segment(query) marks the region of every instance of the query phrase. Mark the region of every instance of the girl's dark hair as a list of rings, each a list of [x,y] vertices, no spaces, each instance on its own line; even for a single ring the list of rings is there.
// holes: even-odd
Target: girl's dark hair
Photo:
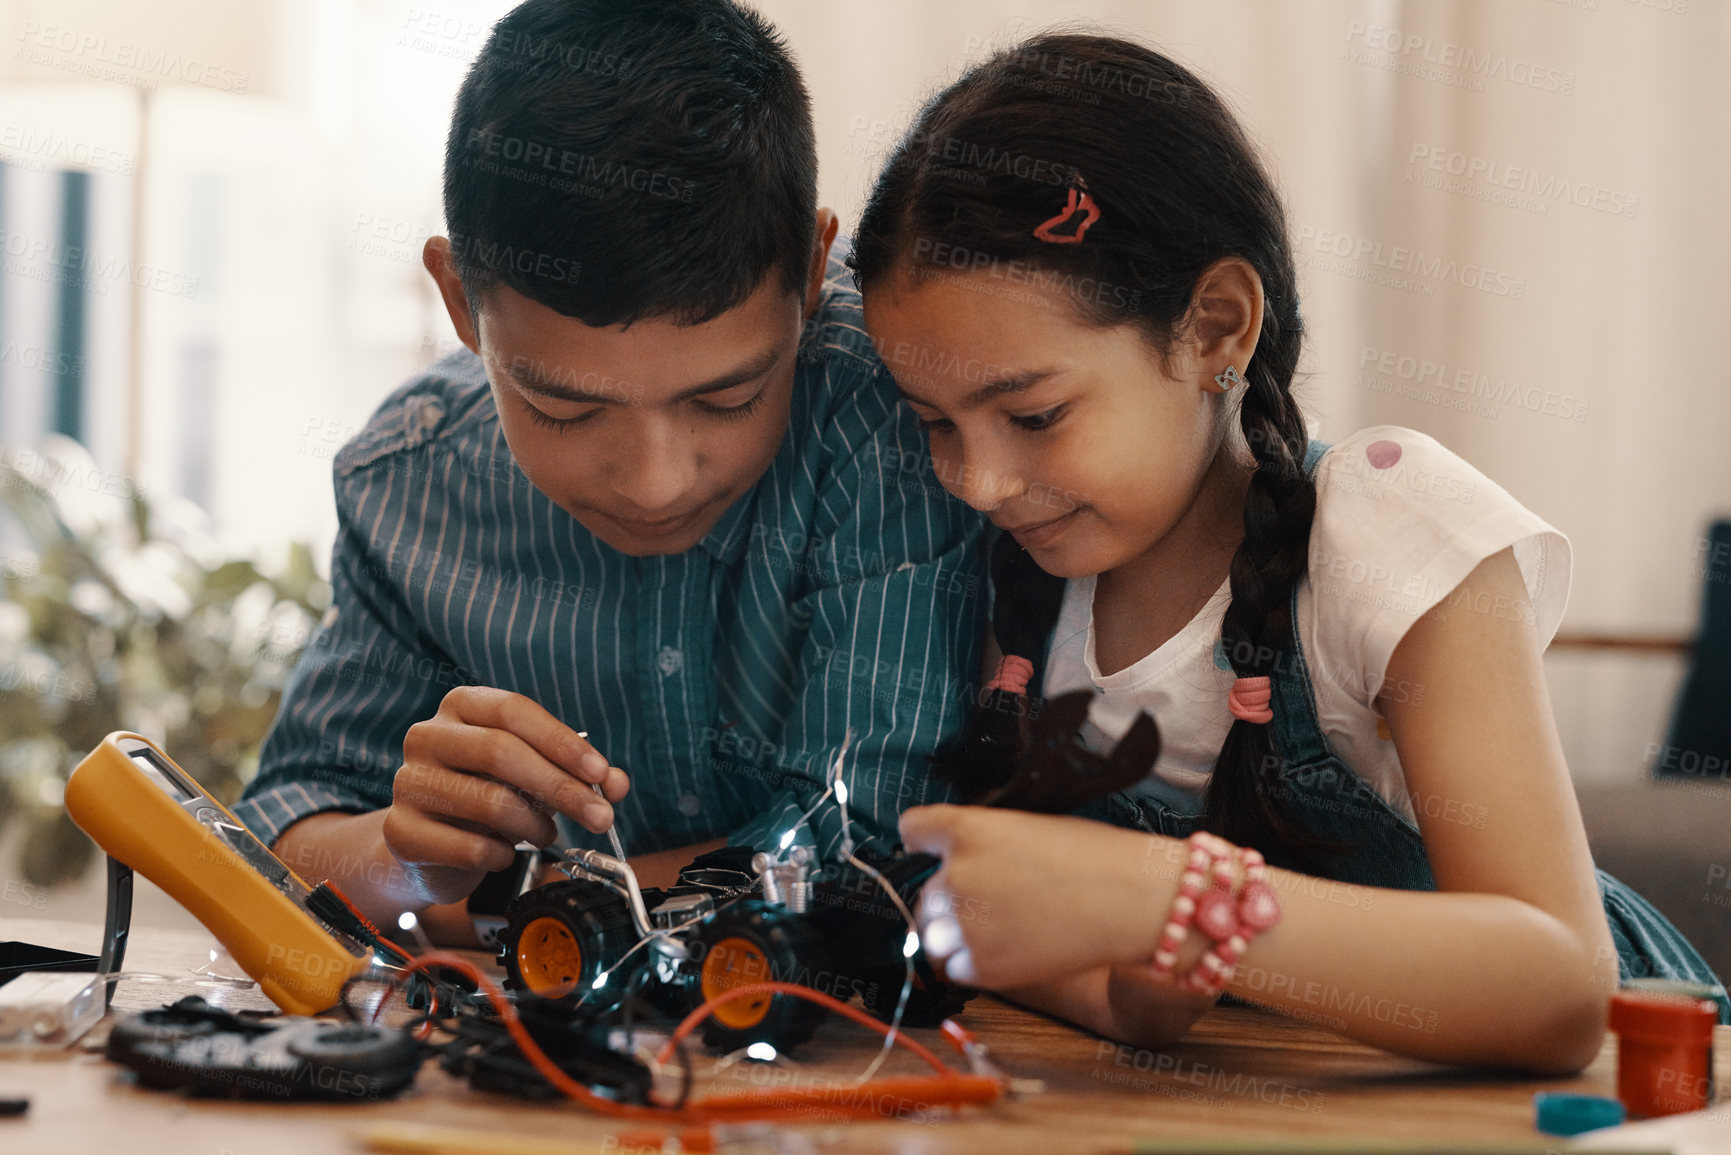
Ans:
[[[1290,390],[1303,339],[1294,265],[1280,199],[1247,138],[1219,97],[1194,74],[1154,50],[1112,37],[1050,34],[1036,37],[978,64],[928,103],[890,157],[865,208],[851,262],[862,289],[901,267],[923,277],[1010,269],[1071,299],[1080,318],[1101,327],[1134,324],[1162,360],[1182,334],[1200,275],[1222,258],[1241,257],[1260,275],[1266,302],[1256,353],[1246,371],[1238,421],[1257,465],[1244,505],[1244,538],[1232,560],[1222,640],[1225,656],[1239,676],[1271,676],[1293,653],[1292,591],[1305,571],[1316,492],[1303,466],[1309,436]],[[1328,848],[1292,819],[1284,800],[1272,726],[1235,719],[1212,775],[1202,825],[1236,842],[1306,863]],[[1038,572],[1013,541],[1005,539],[994,553],[994,633],[1007,651],[1041,664],[1064,583]],[[961,748],[945,760],[967,791],[1000,783],[1017,751],[1017,716],[1027,704],[1003,693],[987,693]],[[1034,237],[1035,228],[1063,210],[1070,186],[1087,189],[1101,212],[1080,243],[1052,243]]]

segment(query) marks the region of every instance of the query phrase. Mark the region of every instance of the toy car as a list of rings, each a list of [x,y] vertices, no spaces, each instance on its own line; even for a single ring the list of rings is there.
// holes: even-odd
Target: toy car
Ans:
[[[910,921],[920,889],[940,865],[932,855],[898,854],[869,863],[856,856],[817,870],[803,846],[772,855],[731,846],[693,860],[672,888],[641,890],[629,864],[596,850],[568,851],[556,863],[572,878],[522,893],[507,908],[499,955],[509,989],[591,1012],[597,1004],[625,1006],[638,990],[667,1015],[683,1015],[705,1001],[741,986],[771,980],[802,984],[845,1001],[855,997],[876,1017],[892,1022],[901,1002],[903,1025],[932,1026],[961,1009],[973,992],[947,982],[926,957]],[[1016,740],[990,729],[967,734],[955,758],[988,771],[979,805],[1064,814],[1144,777],[1159,755],[1160,737],[1153,719],[1141,713],[1106,756],[1090,752],[1079,736],[1093,694],[1082,690],[1003,715]],[[704,1023],[705,1043],[729,1051],[762,1041],[784,1051],[809,1039],[824,1012],[819,1005],[783,994],[767,994],[723,1004]],[[834,776],[830,782],[847,828],[845,789]]]
[[[640,890],[628,866],[599,851],[570,852],[560,865],[574,878],[529,890],[510,905],[499,951],[510,989],[570,1006],[617,1003],[638,992],[668,1015],[682,1015],[708,999],[747,984],[774,980],[804,985],[844,1001],[857,998],[872,1015],[892,1022],[912,963],[914,978],[902,1019],[905,1025],[933,1025],[962,1008],[971,992],[945,982],[926,959],[905,917],[872,874],[845,863],[814,872],[804,847],[793,847],[784,860],[732,846],[694,860],[672,888]],[[703,1028],[707,1045],[729,1051],[761,1042],[786,1051],[809,1039],[825,1012],[816,1004],[784,995],[764,995],[719,1006]],[[930,855],[902,855],[873,866],[911,911],[920,887],[939,865]]]

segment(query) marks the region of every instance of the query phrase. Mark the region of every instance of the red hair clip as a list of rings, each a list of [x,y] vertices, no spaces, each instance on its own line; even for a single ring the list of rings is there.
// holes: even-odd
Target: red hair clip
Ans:
[[[1069,188],[1066,205],[1061,212],[1038,225],[1032,234],[1037,238],[1053,244],[1068,244],[1081,242],[1086,231],[1102,214],[1078,175]],[[1072,233],[1060,235],[1051,231],[1070,221],[1079,212],[1084,214]]]

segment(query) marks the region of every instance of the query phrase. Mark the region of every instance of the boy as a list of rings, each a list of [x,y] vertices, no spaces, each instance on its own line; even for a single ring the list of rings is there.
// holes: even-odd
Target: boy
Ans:
[[[238,814],[294,868],[335,882],[375,920],[463,900],[486,873],[510,865],[517,841],[592,845],[616,818],[648,884],[723,841],[772,848],[790,831],[830,856],[843,837],[833,802],[801,824],[850,728],[846,767],[855,840],[888,850],[900,810],[943,795],[924,775],[924,759],[960,727],[984,583],[978,518],[926,480],[924,440],[861,329],[858,299],[830,254],[837,218],[816,206],[814,145],[807,95],[785,48],[758,15],[724,0],[529,0],[499,23],[461,87],[447,144],[444,196],[449,237],[428,240],[423,257],[465,348],[394,392],[334,463],[340,527],[332,559],[333,605],[292,679]]]

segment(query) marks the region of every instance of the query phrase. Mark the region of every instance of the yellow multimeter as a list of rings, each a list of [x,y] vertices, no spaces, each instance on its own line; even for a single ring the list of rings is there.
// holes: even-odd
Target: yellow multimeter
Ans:
[[[327,926],[305,908],[310,888],[226,808],[145,737],[122,731],[110,734],[72,772],[64,794],[67,813],[111,858],[144,875],[193,913],[280,1009],[292,1014],[315,1014],[339,1003],[344,983],[369,965],[372,953],[365,945]]]

